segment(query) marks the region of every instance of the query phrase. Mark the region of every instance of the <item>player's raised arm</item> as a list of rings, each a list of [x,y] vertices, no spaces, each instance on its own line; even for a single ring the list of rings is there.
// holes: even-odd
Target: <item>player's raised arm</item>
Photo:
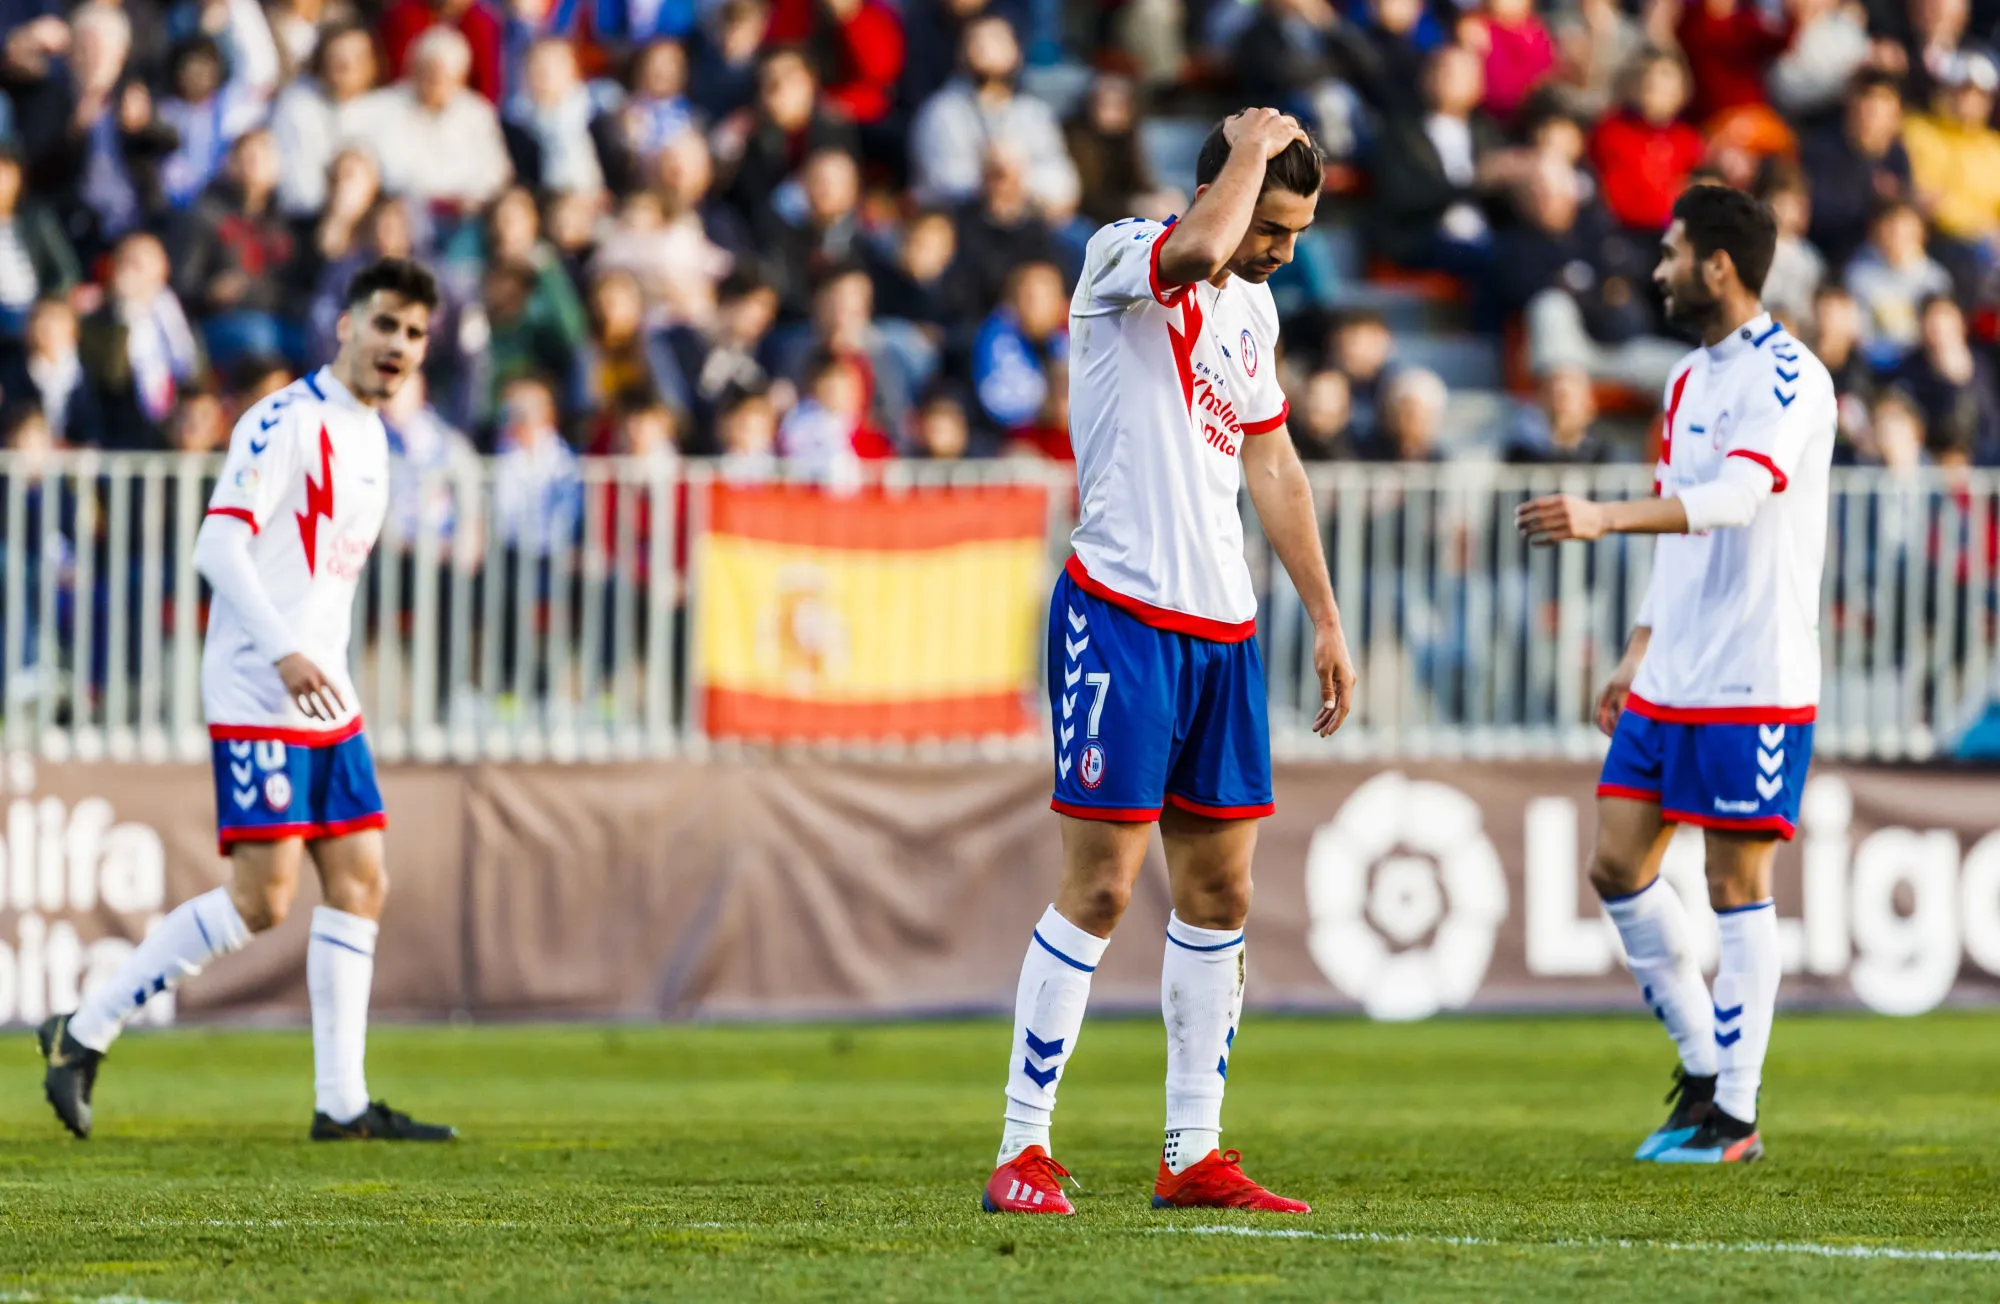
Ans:
[[[1310,139],[1294,118],[1269,108],[1252,108],[1226,119],[1223,136],[1229,147],[1228,158],[1212,182],[1198,190],[1189,210],[1164,238],[1157,258],[1160,283],[1169,287],[1206,281],[1224,271],[1249,229],[1264,185],[1266,164],[1284,152],[1294,141]]]
[[[1314,664],[1321,686],[1322,706],[1314,721],[1314,732],[1325,738],[1337,730],[1352,709],[1357,679],[1330,581],[1309,482],[1285,425],[1245,439],[1243,459],[1247,487],[1265,533],[1300,596],[1314,627]]]

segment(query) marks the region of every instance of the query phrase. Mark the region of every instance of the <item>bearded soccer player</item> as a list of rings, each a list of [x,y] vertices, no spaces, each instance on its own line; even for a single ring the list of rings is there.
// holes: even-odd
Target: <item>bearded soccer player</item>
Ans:
[[[1258,820],[1273,810],[1264,677],[1253,630],[1256,606],[1236,502],[1243,483],[1315,626],[1314,656],[1324,703],[1313,727],[1329,736],[1347,714],[1356,682],[1327,573],[1308,482],[1290,440],[1276,369],[1277,319],[1266,279],[1291,258],[1296,236],[1311,224],[1324,177],[1321,155],[1297,122],[1271,109],[1235,114],[1211,133],[1198,156],[1198,190],[1184,219],[1116,222],[1093,235],[1071,307],[1072,425],[1081,517],[1050,607],[1048,666],[1064,868],[1057,896],[1032,932],[1020,974],[1001,1149],[982,1201],[990,1211],[1071,1214],[1050,1149],[1050,1123],[1061,1075],[1076,1051],[1092,975],[1125,908],[1156,824],[1164,843],[1174,905],[1164,944],[1161,999],[1168,1032],[1165,1144],[1153,1204],[1307,1212],[1307,1206],[1257,1186],[1219,1144],[1222,1097],[1244,997],[1244,933]]]
[[[1654,499],[1600,503],[1563,495],[1529,502],[1517,514],[1521,532],[1543,545],[1620,533],[1656,535],[1654,567],[1627,650],[1597,703],[1598,724],[1613,737],[1598,789],[1599,828],[1591,878],[1619,932],[1642,997],[1673,1038],[1681,1055],[1670,1117],[1638,1147],[1637,1159],[1671,1163],[1741,1163],[1763,1157],[1757,1100],[1781,971],[1770,878],[1777,843],[1793,835],[1810,756],[1820,679],[1818,624],[1836,410],[1834,386],[1822,363],[1763,311],[1758,296],[1776,245],[1770,210],[1736,190],[1699,185],[1677,201],[1655,274],[1671,318],[1698,332],[1704,344],[1673,370],[1665,392],[1665,424]],[[1689,917],[1659,871],[1673,823],[1703,829],[1708,890],[1720,927],[1719,966],[1711,993],[1692,957]]]
[[[74,1013],[49,1019],[39,1030],[47,1098],[66,1127],[80,1139],[90,1134],[94,1080],[114,1039],[139,1007],[282,921],[293,899],[303,858],[312,858],[325,903],[314,910],[306,958],[316,1073],[312,1139],[447,1140],[454,1129],[416,1122],[369,1097],[364,1074],[366,1021],[379,919],[386,890],[383,842],[385,813],[348,668],[349,625],[358,582],[383,522],[389,489],[386,434],[378,410],[422,365],[439,292],[431,272],[407,260],[383,259],[353,278],[339,323],[337,359],[254,406],[239,421],[194,550],[193,563],[215,592],[203,652],[202,689],[212,748],[221,851],[231,859],[230,883],[180,905],[144,939],[114,978],[94,988]]]

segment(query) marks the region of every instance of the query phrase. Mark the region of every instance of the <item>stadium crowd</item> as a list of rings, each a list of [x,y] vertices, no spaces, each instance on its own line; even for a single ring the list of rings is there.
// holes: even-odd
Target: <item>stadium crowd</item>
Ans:
[[[1126,215],[1165,217],[1187,202],[1142,142],[1148,115],[1202,122],[1243,103],[1277,103],[1312,124],[1330,155],[1322,223],[1281,278],[1293,431],[1307,457],[1420,461],[1477,448],[1519,462],[1643,457],[1644,441],[1611,437],[1602,410],[1648,416],[1679,352],[1649,281],[1656,240],[1682,187],[1710,176],[1768,195],[1783,227],[1767,300],[1824,358],[1842,386],[1842,460],[1866,465],[2000,464],[1994,343],[2000,327],[2000,133],[1993,125],[1999,4],[1961,0],[1645,0],[1467,0],[1104,0],[447,0],[0,0],[0,422],[10,448],[215,449],[242,407],[330,356],[343,281],[377,254],[415,254],[439,269],[448,294],[426,376],[388,416],[400,457],[421,468],[492,451],[524,513],[574,478],[575,458],[612,453],[799,458],[1066,456],[1065,303],[1091,229]],[[1492,430],[1452,430],[1444,378],[1399,358],[1396,324],[1318,255],[1336,239],[1366,248],[1366,274],[1503,345],[1516,400]]]

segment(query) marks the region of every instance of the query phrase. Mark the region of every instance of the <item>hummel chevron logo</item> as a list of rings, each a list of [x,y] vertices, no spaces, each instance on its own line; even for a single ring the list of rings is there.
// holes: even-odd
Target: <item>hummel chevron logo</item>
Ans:
[[[1065,636],[1065,646],[1068,658],[1073,661],[1078,658],[1083,650],[1087,650],[1090,639],[1086,636],[1079,640],[1072,640]]]
[[[1783,791],[1784,785],[1782,777],[1775,777],[1767,778],[1760,775],[1756,781],[1756,788],[1762,798],[1767,801],[1774,799],[1777,795]]]
[[[1073,687],[1082,679],[1082,669],[1079,665],[1065,668],[1064,679],[1065,688]]]
[[[1730,1022],[1740,1017],[1745,1007],[1740,1005],[1726,1009],[1718,1005],[1713,1007],[1713,1014],[1718,1022]]]
[[[1045,1041],[1039,1038],[1030,1030],[1024,1030],[1025,1045],[1029,1053],[1040,1059],[1047,1061],[1062,1054],[1065,1039],[1056,1039]]]
[[[1725,1033],[1719,1030],[1715,1032],[1714,1037],[1717,1046],[1727,1049],[1741,1039],[1742,1033],[1739,1029]]]
[[[227,744],[230,756],[238,758],[246,758],[252,755],[253,743],[247,741],[233,741]]]
[[[1073,631],[1080,633],[1086,629],[1088,619],[1073,609],[1069,609],[1066,616]]]
[[[1757,764],[1764,774],[1776,776],[1783,764],[1785,754],[1782,749],[1772,752],[1760,748],[1757,752]]]
[[[1046,1089],[1060,1072],[1060,1066],[1053,1066],[1043,1069],[1037,1069],[1031,1061],[1024,1059],[1022,1066],[1024,1074],[1039,1087]]]
[[[1796,399],[1796,394],[1787,394],[1774,385],[1773,390],[1774,395],[1776,396],[1782,407],[1788,408]]]
[[[1059,755],[1057,764],[1060,778],[1066,778],[1072,766],[1072,762],[1069,756],[1065,753]]]
[[[1071,693],[1064,693],[1062,700],[1062,716],[1066,720],[1071,717],[1077,698],[1077,694]]]
[[[256,792],[254,788],[247,789],[232,789],[233,798],[240,809],[248,810],[256,801]]]
[[[1763,747],[1767,749],[1774,749],[1782,744],[1785,734],[1785,725],[1759,725],[1759,738]]]
[[[237,784],[246,785],[251,784],[254,774],[254,767],[247,763],[238,763],[232,762],[230,768],[232,776]]]
[[[269,441],[267,437],[263,439],[251,439],[248,444],[250,453],[254,456],[261,455],[268,447]]]
[[[1074,734],[1074,725],[1066,723],[1061,726],[1059,733],[1062,747],[1067,748],[1073,740]]]
[[[1787,372],[1781,367],[1775,369],[1777,375],[1783,383],[1792,384],[1797,382],[1799,378],[1799,374],[1797,371]]]

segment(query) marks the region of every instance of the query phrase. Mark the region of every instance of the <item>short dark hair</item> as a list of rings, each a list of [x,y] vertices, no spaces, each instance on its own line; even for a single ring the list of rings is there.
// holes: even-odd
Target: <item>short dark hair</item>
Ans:
[[[1304,139],[1294,140],[1282,153],[1267,162],[1261,193],[1277,189],[1317,199],[1325,184],[1324,155],[1309,129],[1301,127],[1306,133]],[[1196,182],[1198,186],[1211,184],[1221,172],[1230,155],[1231,147],[1225,136],[1226,120],[1216,124],[1203,143],[1196,162]]]
[[[1702,184],[1687,188],[1675,203],[1671,215],[1681,221],[1696,258],[1704,261],[1718,250],[1729,254],[1742,286],[1752,294],[1760,294],[1774,258],[1777,234],[1775,219],[1768,205],[1739,190],[1720,185]]]
[[[1853,76],[1848,85],[1848,98],[1859,98],[1879,90],[1887,90],[1901,97],[1903,93],[1903,78],[1882,68],[1866,67]]]
[[[348,284],[345,302],[349,308],[362,306],[378,291],[394,294],[408,303],[420,304],[433,313],[438,309],[441,299],[438,283],[433,273],[415,261],[401,258],[382,258],[357,273]]]

